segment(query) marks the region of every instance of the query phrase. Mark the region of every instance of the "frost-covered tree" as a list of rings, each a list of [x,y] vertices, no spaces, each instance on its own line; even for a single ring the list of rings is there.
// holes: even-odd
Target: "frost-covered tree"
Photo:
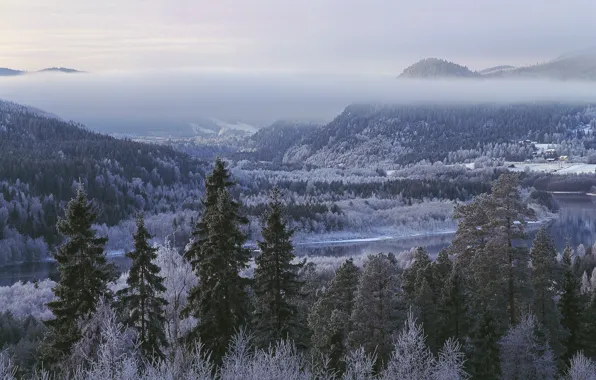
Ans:
[[[253,289],[255,296],[255,310],[252,323],[257,344],[262,347],[267,347],[274,342],[287,339],[299,342],[303,337],[302,329],[296,304],[296,299],[300,297],[301,283],[298,277],[299,270],[302,265],[293,263],[294,256],[291,238],[293,231],[289,229],[283,218],[283,207],[279,190],[275,188],[272,194],[269,208],[264,216],[264,227],[262,231],[263,240],[257,243],[261,252],[255,259],[256,266],[253,279]]]
[[[196,322],[193,317],[182,318],[181,312],[186,305],[189,291],[197,284],[197,278],[194,274],[191,265],[172,247],[168,245],[158,247],[156,263],[161,269],[161,273],[164,279],[165,290],[161,296],[168,302],[165,307],[166,331],[166,336],[168,343],[173,352],[180,351],[178,346],[180,341],[194,326]]]
[[[592,288],[592,286],[590,280],[586,271],[584,271],[582,275],[581,281],[580,292],[582,294],[586,294],[590,292]]]
[[[397,336],[394,342],[394,349],[385,369],[380,373],[380,379],[384,380],[395,379],[417,379],[421,380],[432,379],[440,380],[455,379],[466,379],[470,377],[464,369],[465,357],[458,342],[450,338],[446,341],[436,359],[426,344],[423,330],[421,325],[417,324],[412,312],[410,312],[403,328]]]
[[[342,377],[342,380],[372,380],[376,379],[374,367],[376,362],[376,358],[374,354],[367,354],[362,346],[358,349],[348,352],[344,359],[345,363],[345,372]]]
[[[400,287],[400,271],[395,262],[390,256],[383,254],[369,255],[364,267],[357,290],[351,319],[352,327],[349,337],[350,346],[356,348],[362,345],[367,353],[376,352],[380,361],[384,362],[390,356],[392,338],[404,318],[403,296]]]
[[[574,355],[570,360],[570,364],[565,374],[564,380],[596,380],[596,363],[579,352]]]
[[[157,248],[150,245],[151,236],[145,227],[143,215],[138,214],[137,219],[137,230],[134,236],[134,250],[125,255],[133,261],[127,279],[127,287],[117,293],[125,315],[125,323],[137,331],[139,340],[140,350],[144,358],[155,360],[164,358],[163,348],[166,344],[166,338],[164,329],[165,321],[164,309],[168,302],[161,295],[166,289],[163,283],[164,279],[160,275],[160,268],[155,262],[157,255]]]
[[[439,353],[438,359],[433,369],[432,379],[437,380],[443,380],[456,379],[461,380],[470,378],[469,374],[465,370],[465,356],[461,349],[461,345],[454,339],[449,339],[444,343],[443,347]]]
[[[338,268],[326,291],[317,299],[308,316],[308,324],[312,332],[311,340],[312,346],[317,352],[329,358],[331,368],[340,369],[341,360],[347,352],[349,331],[351,331],[351,316],[355,300],[360,274],[360,270],[354,264],[353,259],[348,259]]]
[[[314,378],[309,366],[297,352],[296,348],[291,341],[280,341],[266,350],[262,349],[252,350],[250,344],[250,339],[241,331],[232,338],[228,352],[224,358],[219,373],[219,380],[234,380],[238,379],[255,380],[276,380],[280,379],[297,380],[308,380]]]
[[[0,380],[16,380],[17,368],[13,364],[11,360],[8,356],[6,352],[2,351],[4,352],[0,352]]]
[[[108,288],[108,283],[114,281],[117,277],[113,264],[108,263],[104,254],[103,249],[107,239],[102,237],[98,237],[92,226],[97,217],[97,212],[93,203],[88,201],[85,193],[80,187],[77,196],[68,203],[65,212],[65,218],[59,220],[57,227],[60,233],[67,237],[65,242],[54,255],[60,275],[59,281],[53,290],[57,299],[47,304],[55,317],[45,322],[48,329],[41,349],[43,365],[47,368],[56,366],[62,358],[69,354],[73,345],[81,336],[77,324],[79,320],[94,312],[99,299],[103,297],[111,297],[111,292]]]
[[[246,238],[239,225],[246,223],[246,219],[239,214],[239,203],[233,200],[228,190],[233,184],[228,170],[223,160],[217,159],[213,171],[206,180],[206,192],[203,202],[204,210],[200,220],[192,234],[193,238],[185,253],[185,257],[191,264],[200,282],[190,290],[187,306],[183,310],[183,316],[193,316],[199,323],[189,332],[188,339],[193,345],[200,340],[218,362],[224,355],[230,339],[241,325],[246,323],[248,304],[248,297],[245,289],[249,281],[239,275],[240,271],[248,266],[249,252],[244,246]]]
[[[98,302],[97,310],[86,318],[80,321],[81,339],[74,345],[72,354],[67,364],[71,370],[74,379],[121,379],[124,372],[136,374],[137,349],[138,345],[136,332],[118,321],[117,315],[107,299],[103,299]],[[131,364],[134,371],[131,372]]]
[[[556,258],[557,254],[555,244],[543,226],[538,232],[533,242],[531,251],[532,269],[532,283],[533,297],[532,312],[538,321],[544,328],[547,333],[549,344],[557,358],[561,357],[564,353],[564,348],[561,341],[565,338],[565,333],[561,325],[561,316],[556,303],[556,299],[560,290],[560,267]]]
[[[501,364],[501,378],[505,380],[512,379],[545,380],[554,379],[556,374],[556,362],[553,353],[548,344],[548,340],[542,330],[543,328],[533,315],[529,314],[524,316],[518,325],[511,327],[507,334],[499,341]]]
[[[568,360],[573,354],[581,349],[581,328],[582,302],[580,294],[580,284],[579,280],[575,275],[572,266],[572,249],[568,244],[564,251],[562,260],[563,278],[561,293],[558,302],[558,306],[561,316],[561,324],[565,329],[567,333],[567,337],[563,341],[566,351],[563,359]]]
[[[433,368],[435,360],[431,351],[426,345],[423,330],[421,325],[417,324],[412,312],[410,312],[404,326],[403,330],[398,334],[394,344],[394,349],[390,357],[385,370],[382,374],[381,378],[386,380],[393,379],[408,379],[419,380],[430,379],[433,372]]]

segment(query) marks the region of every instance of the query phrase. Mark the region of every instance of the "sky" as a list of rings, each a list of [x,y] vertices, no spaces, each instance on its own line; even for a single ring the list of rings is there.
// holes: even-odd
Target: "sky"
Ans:
[[[194,68],[207,71],[272,73],[305,72],[395,76],[411,63],[430,56],[448,59],[476,69],[502,64],[524,65],[540,62],[594,45],[596,1],[590,0],[272,0],[0,0],[0,66],[31,71],[51,66],[65,66],[93,72],[178,69]]]

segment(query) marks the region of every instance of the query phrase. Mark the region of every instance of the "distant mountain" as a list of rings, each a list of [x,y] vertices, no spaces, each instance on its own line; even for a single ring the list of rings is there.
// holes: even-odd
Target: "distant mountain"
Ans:
[[[434,58],[426,58],[415,63],[407,68],[400,74],[399,78],[473,78],[480,77],[479,73],[472,71],[466,67],[446,60]]]
[[[0,68],[0,76],[16,76],[21,75],[25,73],[24,71],[10,69],[8,68]]]
[[[84,71],[80,71],[75,69],[60,67],[52,67],[36,71],[29,71],[17,70],[6,68],[0,68],[0,77],[5,76],[16,76],[29,74],[36,73],[43,73],[52,72],[69,74],[78,73],[84,73]]]
[[[476,72],[470,70],[466,67],[455,63],[435,58],[424,59],[410,66],[403,71],[399,78],[422,79],[451,78],[524,78],[566,80],[596,80],[596,48],[593,48],[561,56],[555,59],[535,65],[518,67],[503,65],[489,68]]]
[[[484,76],[494,78],[498,77],[507,78],[523,78],[536,78],[562,80],[596,80],[596,49],[591,49],[571,54],[565,55],[544,63],[523,67],[486,73]]]
[[[47,68],[37,71],[40,72],[51,72],[70,73],[85,73],[84,71],[80,71],[75,69],[70,68],[58,67],[50,67],[52,68]]]
[[[321,125],[315,123],[305,122],[277,121],[270,126],[261,129],[250,137],[241,150],[237,155],[242,158],[260,161],[266,161],[281,162],[287,150],[293,145],[299,142],[304,138],[319,129]]]

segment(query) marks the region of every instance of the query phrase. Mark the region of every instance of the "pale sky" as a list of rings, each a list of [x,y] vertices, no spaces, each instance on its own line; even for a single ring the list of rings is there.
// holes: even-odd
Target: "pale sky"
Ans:
[[[529,64],[544,61],[561,54],[594,46],[596,0],[261,0],[0,0],[0,67],[30,70],[53,66],[62,66],[91,71],[203,68],[227,71],[285,72],[289,71],[354,73],[395,75],[415,60],[431,56],[448,59],[478,69],[497,64]]]

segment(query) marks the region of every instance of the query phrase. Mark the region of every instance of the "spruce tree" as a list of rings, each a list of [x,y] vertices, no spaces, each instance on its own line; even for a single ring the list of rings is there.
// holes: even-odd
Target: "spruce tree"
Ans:
[[[561,325],[561,317],[555,299],[560,290],[560,286],[559,265],[556,260],[557,252],[553,241],[543,226],[538,232],[533,242],[531,251],[532,267],[532,286],[534,301],[533,299],[532,312],[537,320],[544,328],[548,335],[550,345],[557,359],[563,355],[564,349],[561,342],[564,337],[564,331]]]
[[[69,354],[74,344],[80,337],[78,322],[95,311],[97,304],[102,297],[110,299],[112,295],[107,285],[117,279],[117,273],[113,264],[107,262],[103,247],[108,239],[104,237],[98,237],[96,231],[91,228],[97,217],[97,211],[95,205],[87,199],[85,192],[80,188],[77,193],[76,197],[69,201],[65,210],[65,217],[59,220],[57,224],[58,231],[66,238],[64,244],[52,255],[58,264],[59,279],[53,290],[56,300],[47,303],[55,318],[46,321],[47,331],[41,348],[42,362],[45,368],[56,366],[62,358]]]
[[[432,269],[431,265],[432,263],[428,254],[425,249],[417,246],[412,263],[408,268],[404,270],[402,277],[403,278],[402,287],[406,299],[410,304],[416,297],[416,293],[419,287],[419,282],[422,278],[418,276],[420,275],[428,281],[432,281]]]
[[[137,219],[137,230],[134,236],[134,250],[125,255],[133,261],[127,280],[127,287],[118,292],[119,299],[125,311],[125,322],[137,331],[141,354],[146,358],[152,360],[164,359],[162,349],[166,344],[164,327],[165,323],[164,309],[167,303],[161,295],[166,289],[163,284],[164,278],[160,276],[160,268],[155,263],[157,256],[157,248],[150,246],[151,236],[145,227],[143,215],[138,214]]]
[[[394,334],[404,321],[404,302],[400,288],[400,272],[396,263],[388,255],[378,254],[369,256],[365,264],[357,290],[351,319],[352,327],[349,338],[351,348],[363,347],[368,354],[376,353],[380,363],[385,362],[388,358],[392,350],[392,342]]]
[[[226,352],[229,341],[239,328],[247,322],[248,308],[248,296],[246,290],[250,280],[241,277],[239,272],[247,267],[251,253],[244,246],[246,237],[239,227],[248,221],[239,214],[239,203],[233,200],[228,189],[235,184],[231,181],[229,172],[224,162],[218,158],[215,162],[213,172],[206,178],[206,190],[203,202],[204,209],[200,219],[192,233],[192,240],[183,256],[190,263],[199,280],[197,285],[190,290],[187,305],[183,310],[183,317],[194,316],[199,322],[188,334],[187,341],[193,345],[200,341],[211,351],[215,360],[219,361]]]
[[[468,297],[465,290],[464,278],[459,264],[455,264],[442,289],[441,297],[439,302],[440,330],[439,340],[443,342],[452,337],[459,340],[466,336],[469,330]]]
[[[342,358],[348,353],[348,336],[352,328],[351,323],[351,317],[360,275],[360,271],[354,264],[352,259],[348,259],[338,268],[325,293],[321,295],[312,308],[308,317],[308,323],[312,332],[311,343],[316,352],[329,357],[331,368],[342,370]]]
[[[592,292],[588,303],[585,309],[584,316],[583,338],[582,345],[585,349],[585,353],[587,357],[592,359],[596,359],[596,292]],[[573,352],[572,355],[576,355]]]
[[[528,272],[529,252],[523,247],[514,247],[513,241],[526,238],[525,229],[526,219],[535,217],[535,213],[522,200],[518,189],[519,181],[519,173],[504,173],[493,184],[487,211],[489,223],[488,227],[491,232],[491,239],[496,239],[506,257],[507,299],[510,325],[514,325],[518,314],[517,309],[524,306],[528,298],[529,285],[528,280]]]
[[[264,227],[262,231],[263,240],[257,243],[261,253],[255,259],[256,266],[253,281],[253,290],[255,294],[256,306],[252,326],[254,330],[257,344],[264,348],[277,341],[284,339],[290,339],[297,343],[301,341],[302,336],[296,301],[300,294],[302,284],[298,277],[299,268],[303,265],[291,263],[295,259],[291,238],[293,231],[287,227],[286,223],[283,219],[283,207],[279,190],[274,188],[268,210],[264,216]]]
[[[500,337],[498,324],[495,321],[490,311],[485,310],[473,332],[471,342],[471,351],[468,355],[469,361],[466,363],[472,376],[478,379],[495,380],[500,378],[500,362],[499,341]]]
[[[579,293],[580,289],[580,284],[579,279],[575,276],[572,266],[572,250],[568,243],[564,251],[562,262],[563,278],[561,294],[559,298],[558,306],[561,316],[561,324],[565,329],[567,333],[567,337],[563,341],[566,351],[563,357],[566,363],[577,351],[581,350],[581,324],[582,304],[581,297]]]

